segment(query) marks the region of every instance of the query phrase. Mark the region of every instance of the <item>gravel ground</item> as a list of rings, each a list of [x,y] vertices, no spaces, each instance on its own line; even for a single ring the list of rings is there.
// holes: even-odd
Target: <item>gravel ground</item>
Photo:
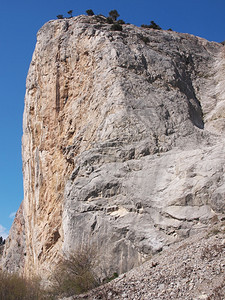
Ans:
[[[224,274],[225,268],[225,222],[222,217],[222,221],[210,226],[207,231],[189,238],[172,246],[153,257],[142,265],[121,276],[109,283],[89,292],[88,294],[65,298],[63,300],[82,299],[90,299],[95,300],[100,299],[107,300],[112,299],[153,300],[164,299],[173,299],[198,300],[196,299],[216,300],[225,299],[225,278]]]

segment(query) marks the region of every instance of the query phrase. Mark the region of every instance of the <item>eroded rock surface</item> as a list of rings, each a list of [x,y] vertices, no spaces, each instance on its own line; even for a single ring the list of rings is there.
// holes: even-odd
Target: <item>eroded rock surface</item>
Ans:
[[[211,218],[224,212],[225,180],[224,176],[225,82],[225,54],[223,45],[186,34],[138,28],[132,25],[124,25],[122,32],[110,31],[111,25],[104,23],[104,18],[79,16],[75,18],[51,21],[44,25],[37,35],[37,43],[28,74],[25,102],[23,146],[24,196],[23,214],[24,218],[24,251],[22,265],[6,264],[10,253],[19,249],[13,246],[14,237],[11,233],[3,258],[3,265],[10,270],[20,267],[27,274],[48,274],[60,257],[84,244],[94,243],[101,258],[104,277],[115,272],[122,273],[137,265],[150,254],[161,251],[164,247],[203,230]]]

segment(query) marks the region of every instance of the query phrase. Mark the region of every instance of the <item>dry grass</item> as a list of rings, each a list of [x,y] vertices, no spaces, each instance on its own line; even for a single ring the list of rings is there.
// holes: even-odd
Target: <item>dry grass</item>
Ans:
[[[38,300],[51,299],[51,298],[47,296],[45,292],[41,289],[40,284],[40,280],[36,279],[29,280],[22,277],[17,274],[12,274],[5,272],[1,271],[0,274],[0,300]]]

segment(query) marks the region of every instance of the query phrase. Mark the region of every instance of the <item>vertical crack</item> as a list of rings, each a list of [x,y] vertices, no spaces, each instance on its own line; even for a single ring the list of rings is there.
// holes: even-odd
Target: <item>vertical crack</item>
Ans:
[[[59,68],[57,68],[56,79],[56,112],[59,113],[60,109],[60,86],[59,79],[60,77],[59,72]]]

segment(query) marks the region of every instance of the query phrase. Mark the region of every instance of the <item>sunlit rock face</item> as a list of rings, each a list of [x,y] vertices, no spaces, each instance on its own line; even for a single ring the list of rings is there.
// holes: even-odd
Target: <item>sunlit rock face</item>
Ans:
[[[187,34],[140,28],[130,25],[123,25],[123,31],[112,31],[103,17],[80,16],[75,18],[50,21],[41,28],[37,36],[37,42],[27,78],[23,127],[23,146],[24,199],[22,209],[15,221],[5,248],[2,261],[3,267],[11,271],[17,270],[28,275],[37,274],[47,277],[61,257],[85,244],[94,244],[101,260],[102,275],[125,272],[141,262],[149,255],[158,251],[175,242],[204,229],[210,219],[224,210],[225,181],[224,175],[225,157],[224,153],[225,113],[225,54],[223,45]]]

